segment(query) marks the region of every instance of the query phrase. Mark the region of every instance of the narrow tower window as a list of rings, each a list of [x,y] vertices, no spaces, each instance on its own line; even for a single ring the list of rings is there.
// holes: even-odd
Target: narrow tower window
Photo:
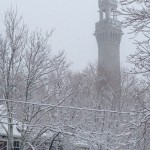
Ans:
[[[104,9],[103,14],[103,20],[107,19],[106,18],[106,13]]]
[[[111,9],[111,18],[115,20],[115,10],[113,9]]]

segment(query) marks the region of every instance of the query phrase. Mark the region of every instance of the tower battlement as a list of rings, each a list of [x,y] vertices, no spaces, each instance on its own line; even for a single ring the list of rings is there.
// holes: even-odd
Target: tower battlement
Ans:
[[[102,6],[108,4],[110,4],[116,7],[118,6],[117,0],[100,0],[98,1],[100,9],[101,7]]]

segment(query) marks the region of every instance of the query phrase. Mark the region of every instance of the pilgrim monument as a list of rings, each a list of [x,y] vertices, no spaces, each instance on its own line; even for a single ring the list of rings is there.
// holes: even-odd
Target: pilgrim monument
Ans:
[[[121,84],[120,65],[120,43],[122,35],[121,25],[117,19],[117,1],[115,0],[99,0],[99,14],[100,18],[98,22],[96,24],[95,36],[97,41],[98,47],[98,69],[100,76],[103,76],[105,80],[106,81],[102,83],[108,84],[110,88],[114,91],[120,91],[121,89]]]

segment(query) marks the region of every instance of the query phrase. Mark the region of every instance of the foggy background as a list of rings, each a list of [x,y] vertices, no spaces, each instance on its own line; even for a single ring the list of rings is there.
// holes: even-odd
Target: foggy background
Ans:
[[[4,16],[4,12],[8,9],[12,8],[18,10],[18,15],[23,17],[24,22],[28,25],[29,29],[34,30],[36,29],[44,31],[49,31],[52,29],[54,29],[53,37],[51,39],[51,44],[53,52],[57,52],[60,50],[65,50],[66,55],[69,62],[73,63],[71,69],[75,71],[79,71],[83,69],[89,63],[96,63],[98,54],[98,49],[95,37],[94,38],[95,27],[95,23],[99,20],[98,5],[98,0],[0,0],[1,4],[0,11],[1,22],[0,23],[1,31],[2,27],[2,19]],[[127,35],[128,30],[123,30],[124,34],[122,38],[120,50],[121,56],[121,65],[128,66],[130,65],[126,61],[127,56],[135,51],[135,46],[132,44],[133,42],[130,35]]]

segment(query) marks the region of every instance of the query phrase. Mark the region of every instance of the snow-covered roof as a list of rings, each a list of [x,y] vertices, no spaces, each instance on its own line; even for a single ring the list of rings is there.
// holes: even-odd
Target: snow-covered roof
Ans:
[[[76,150],[77,149],[90,149],[90,146],[87,140],[80,139],[73,137],[72,137],[69,139],[71,143],[72,143]]]
[[[74,142],[74,145],[77,147],[85,148],[89,148],[89,146],[87,142],[85,141],[76,141],[78,142]]]
[[[5,129],[8,130],[8,123],[6,109],[5,105],[0,105],[0,135],[4,136],[2,135],[7,136],[7,134],[5,130]],[[21,135],[19,131],[18,130],[18,126],[19,122],[17,122],[14,118],[13,121],[13,133],[14,137],[20,137]]]

